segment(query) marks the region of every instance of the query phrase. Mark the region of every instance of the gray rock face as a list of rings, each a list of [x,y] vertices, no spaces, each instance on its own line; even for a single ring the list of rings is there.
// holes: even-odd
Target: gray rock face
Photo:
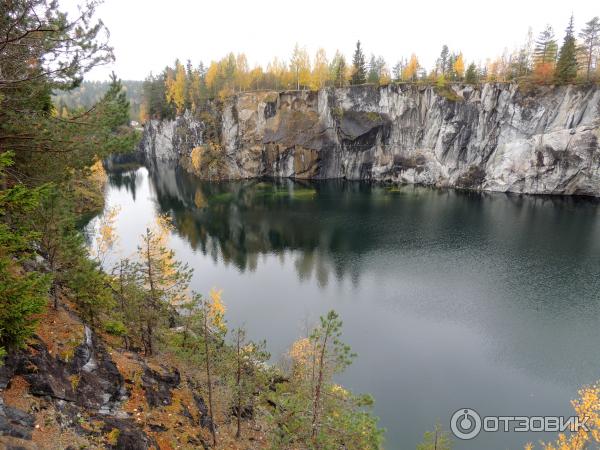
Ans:
[[[203,143],[202,134],[205,124],[193,118],[190,112],[186,111],[185,115],[177,117],[175,120],[164,120],[166,121],[152,120],[148,121],[145,126],[140,146],[149,157],[170,160],[178,160],[183,149],[192,148]]]
[[[331,178],[362,179],[520,193],[600,196],[600,89],[596,86],[537,87],[526,91],[513,84],[486,84],[481,86],[453,86],[440,90],[432,86],[394,85],[383,87],[362,86],[312,91],[243,93],[227,100],[219,107],[213,106],[213,116],[217,117],[220,178],[234,179],[266,176],[302,178]],[[146,125],[140,149],[147,157],[178,161],[189,160],[192,149],[208,143],[206,124],[187,113],[173,121],[152,121]],[[195,165],[186,164],[190,171],[203,175],[202,160]]]

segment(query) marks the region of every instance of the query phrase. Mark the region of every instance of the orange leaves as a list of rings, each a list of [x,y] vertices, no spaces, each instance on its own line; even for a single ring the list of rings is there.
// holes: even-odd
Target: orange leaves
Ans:
[[[409,62],[402,72],[402,79],[406,81],[411,81],[415,79],[418,70],[420,66],[418,60],[417,56],[413,53],[410,58]]]
[[[533,76],[536,82],[541,83],[548,83],[552,81],[554,77],[555,66],[554,62],[541,62],[535,65]]]

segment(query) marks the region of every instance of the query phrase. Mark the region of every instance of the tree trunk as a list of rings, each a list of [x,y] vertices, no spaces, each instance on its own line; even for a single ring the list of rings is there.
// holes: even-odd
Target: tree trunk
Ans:
[[[315,442],[318,435],[320,416],[319,412],[320,408],[321,395],[324,373],[324,361],[330,330],[330,324],[328,323],[323,340],[323,344],[321,350],[319,358],[318,377],[317,383],[315,389],[313,407],[313,412],[311,436],[314,444]]]
[[[52,285],[51,290],[52,288],[53,306],[54,310],[57,310],[58,308],[58,287],[56,283],[52,283]]]
[[[204,314],[204,343],[205,347],[206,369],[208,388],[209,415],[211,422],[211,431],[213,442],[213,446],[217,446],[217,441],[215,429],[214,416],[213,410],[212,391],[212,387],[210,365],[210,355],[208,341],[208,311],[205,307]]]
[[[237,352],[237,372],[236,383],[238,392],[237,393],[237,422],[236,439],[239,439],[241,436],[241,412],[242,402],[241,379],[241,342],[240,344],[241,336],[241,332],[242,331],[238,330],[237,339],[237,344],[236,348]]]

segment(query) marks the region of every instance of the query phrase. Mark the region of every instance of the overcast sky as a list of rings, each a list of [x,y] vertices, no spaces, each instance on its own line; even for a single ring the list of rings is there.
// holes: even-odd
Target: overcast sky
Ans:
[[[312,58],[317,47],[324,47],[330,60],[337,48],[350,58],[357,40],[361,40],[366,54],[383,55],[391,68],[400,57],[407,57],[414,52],[425,67],[430,68],[439,54],[442,44],[446,43],[451,50],[462,51],[467,61],[479,62],[521,45],[525,40],[530,25],[535,35],[548,23],[554,27],[557,38],[561,41],[570,13],[574,12],[577,29],[600,12],[600,2],[596,0],[505,0],[498,2],[456,0],[384,1],[338,2],[323,0],[284,1],[170,0],[106,0],[98,9],[98,15],[110,30],[110,42],[115,49],[116,61],[113,66],[93,69],[87,79],[106,79],[109,72],[113,69],[121,79],[142,79],[151,71],[158,72],[177,58],[183,61],[190,59],[196,65],[200,60],[207,64],[231,51],[245,53],[251,66],[258,63],[264,66],[275,56],[288,60],[296,42],[308,49]],[[77,4],[77,0],[61,0],[67,10]]]

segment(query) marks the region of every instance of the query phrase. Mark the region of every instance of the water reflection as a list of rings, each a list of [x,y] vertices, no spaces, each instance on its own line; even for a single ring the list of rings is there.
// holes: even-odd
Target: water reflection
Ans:
[[[229,319],[233,325],[244,323],[260,338],[266,338],[274,354],[280,354],[298,335],[298,326],[308,311],[313,317],[333,307],[345,320],[345,338],[360,356],[342,381],[353,389],[374,393],[390,448],[414,448],[421,435],[438,419],[443,422],[459,407],[474,407],[484,414],[569,414],[571,399],[580,385],[600,379],[600,360],[594,358],[600,338],[600,305],[598,301],[600,261],[600,226],[597,201],[591,200],[482,194],[411,187],[392,188],[379,185],[338,181],[307,182],[250,180],[228,183],[205,183],[175,167],[154,162],[145,169],[111,174],[108,202],[122,206],[118,224],[120,236],[133,250],[147,220],[158,212],[172,216],[178,238],[174,240],[178,257],[196,269],[193,287],[203,293],[215,284],[225,288]],[[459,448],[522,448],[522,443],[551,437],[535,435],[523,436],[489,435]]]

